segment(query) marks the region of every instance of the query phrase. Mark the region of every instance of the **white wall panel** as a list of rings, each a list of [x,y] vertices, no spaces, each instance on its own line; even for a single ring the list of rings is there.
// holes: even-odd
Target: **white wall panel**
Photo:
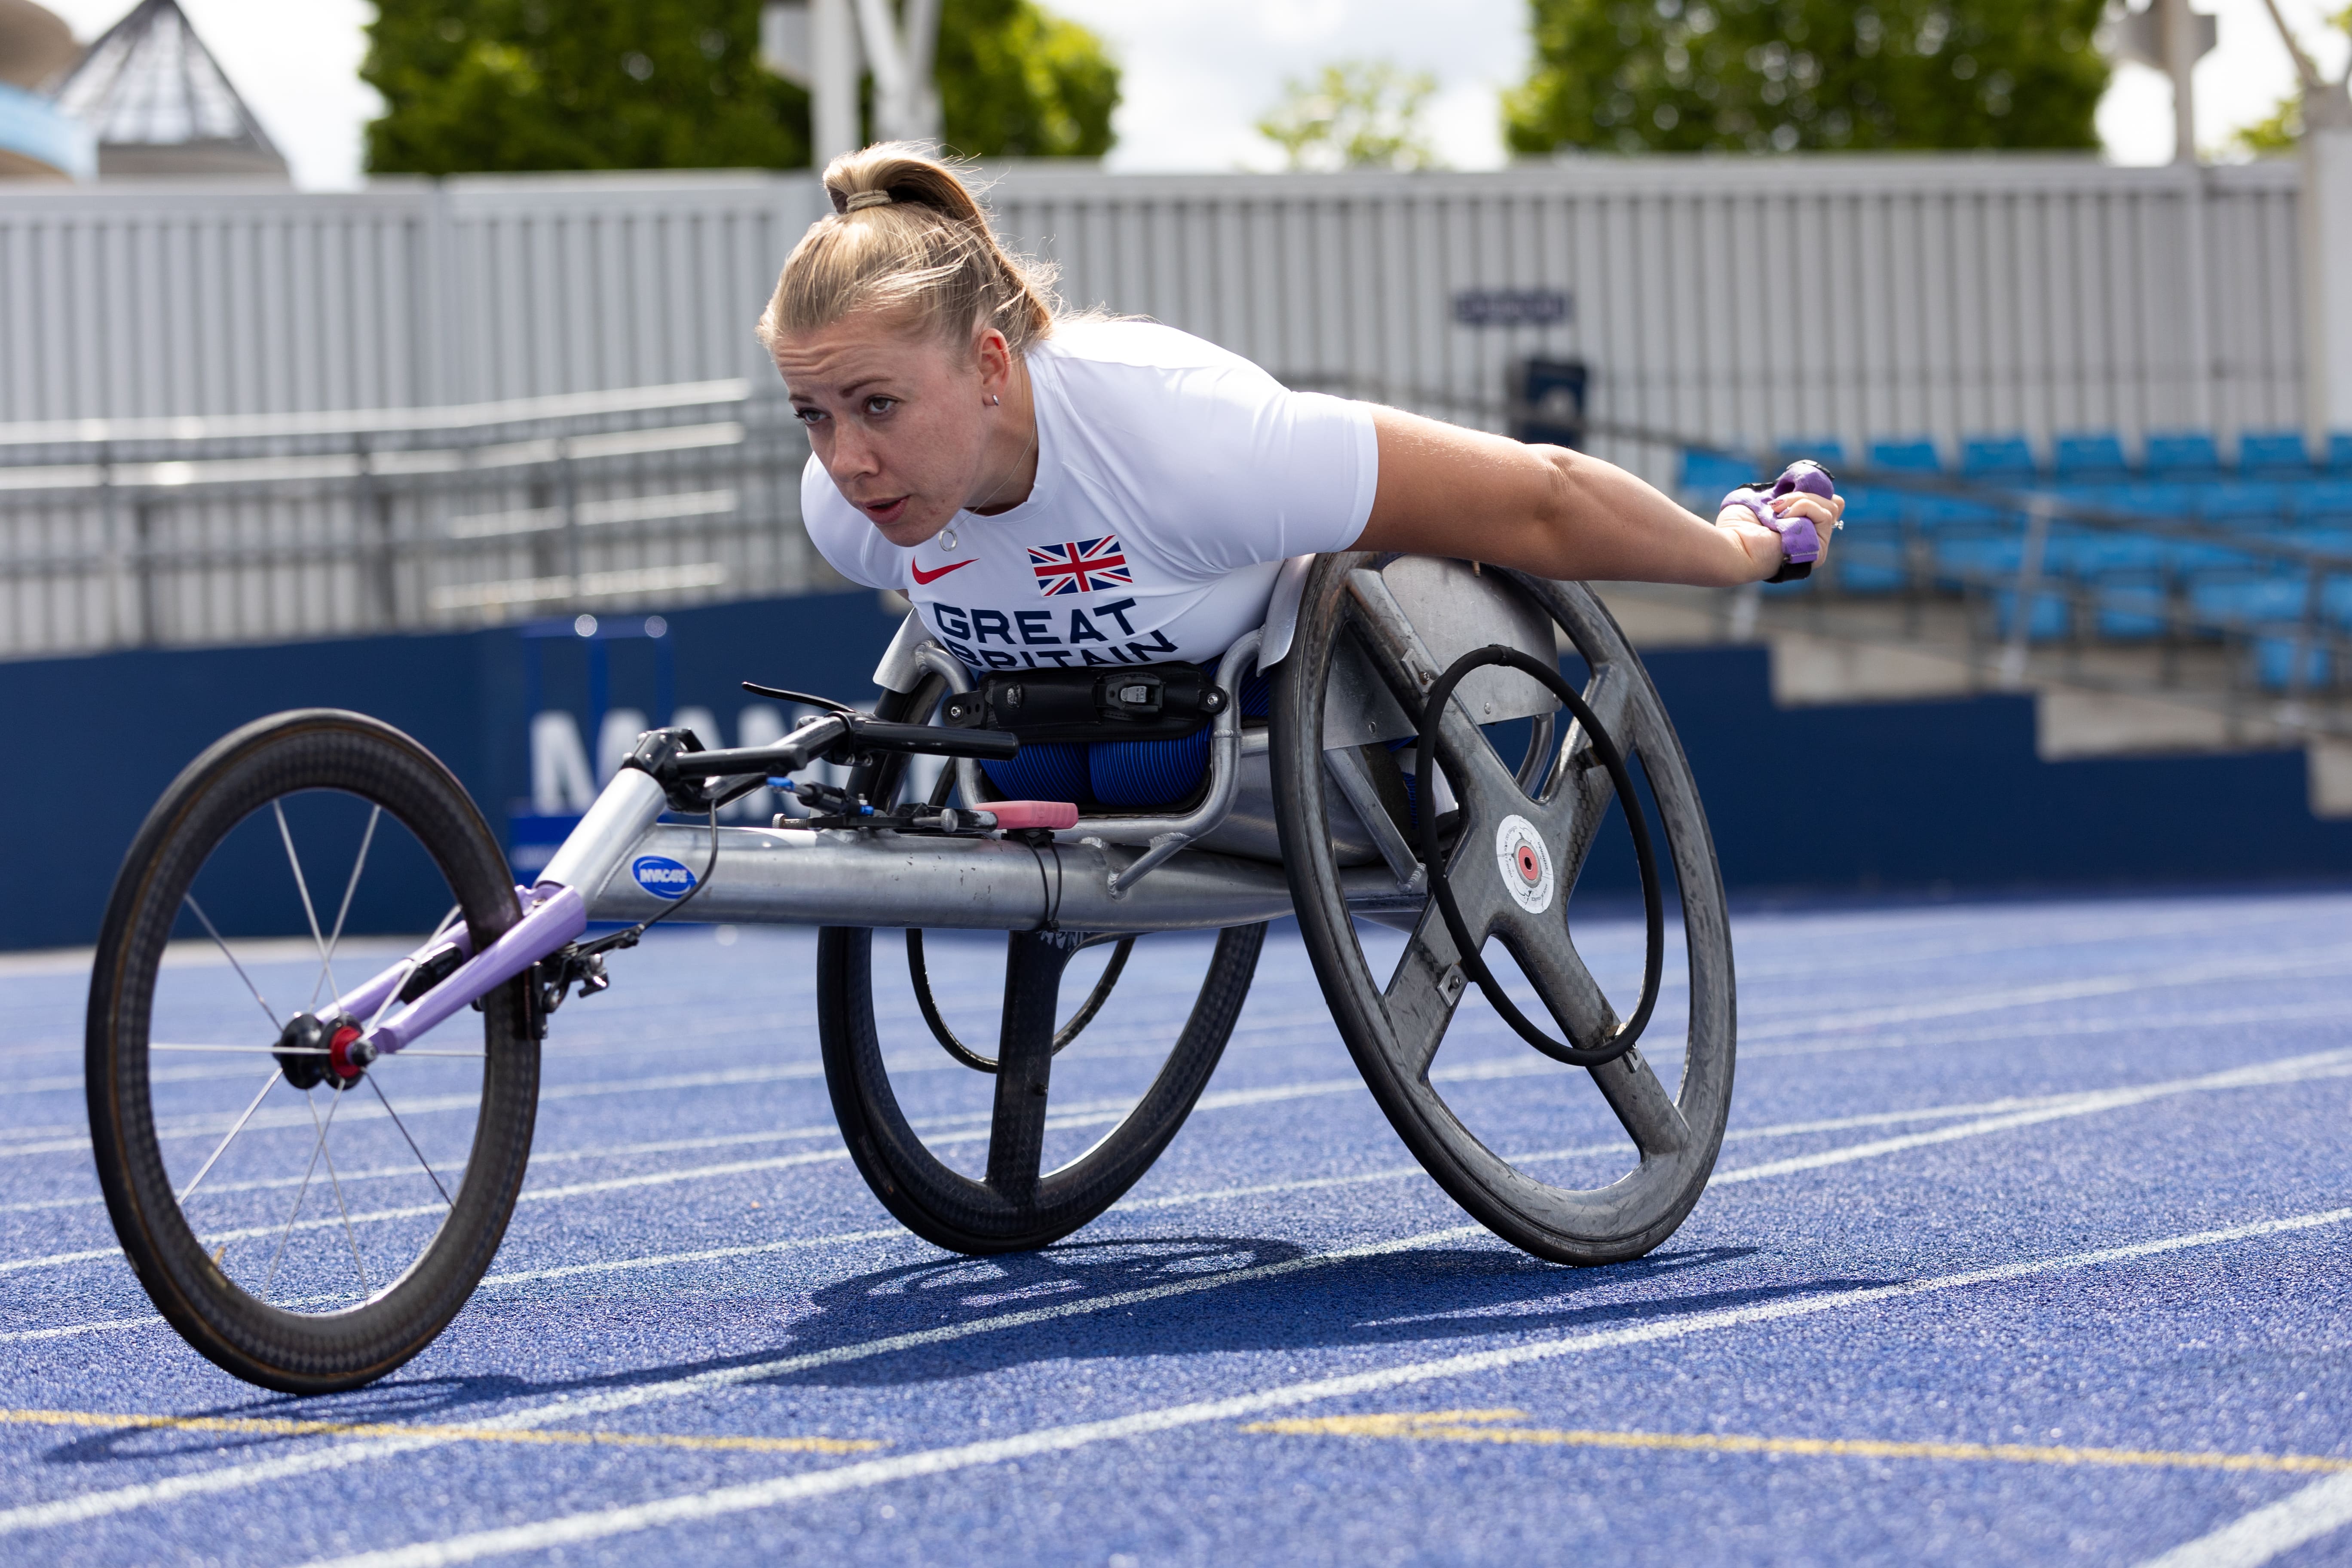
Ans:
[[[1964,435],[2116,427],[2126,438],[2208,418],[2222,433],[2300,423],[2302,379],[2294,166],[2141,171],[2064,157],[1574,160],[1486,174],[1123,176],[1030,164],[1003,171],[991,197],[1012,242],[1058,261],[1070,301],[1150,315],[1216,339],[1282,374],[1463,411],[1498,400],[1507,362],[1526,353],[1580,354],[1591,363],[1594,415],[1727,442],[1931,436],[1950,451]],[[741,374],[761,368],[750,331],[783,255],[823,202],[808,177],[717,174],[391,180],[352,195],[132,187],[10,192],[0,206],[0,420],[308,411],[478,401]],[[1574,312],[1559,325],[1459,326],[1450,301],[1470,288],[1563,288]]]

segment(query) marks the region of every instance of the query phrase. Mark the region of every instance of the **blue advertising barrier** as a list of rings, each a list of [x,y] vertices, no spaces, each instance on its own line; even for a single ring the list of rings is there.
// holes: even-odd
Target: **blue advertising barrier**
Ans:
[[[792,717],[740,691],[744,678],[860,701],[895,623],[871,593],[709,605],[655,617],[605,617],[478,631],[212,649],[140,650],[74,659],[0,663],[0,709],[16,717],[17,756],[0,777],[0,818],[10,826],[12,885],[0,901],[0,949],[69,946],[92,942],[123,850],[160,793],[188,761],[236,725],[284,709],[327,705],[364,711],[404,729],[440,756],[465,784],[525,867],[540,862],[637,725],[665,720],[710,725],[706,744],[756,742]],[[1769,653],[1742,647],[1661,650],[1646,656],[1695,767],[1728,884],[1735,889],[1976,889],[2352,877],[2352,825],[2312,816],[2300,751],[2045,763],[2035,756],[2032,700],[2024,696],[1780,710],[1770,701]],[[259,835],[249,844],[251,900],[207,910],[227,930],[289,934],[288,873]],[[1623,834],[1604,833],[1583,884],[1609,891],[1635,886]],[[352,911],[353,931],[409,929],[413,900],[396,887]]]

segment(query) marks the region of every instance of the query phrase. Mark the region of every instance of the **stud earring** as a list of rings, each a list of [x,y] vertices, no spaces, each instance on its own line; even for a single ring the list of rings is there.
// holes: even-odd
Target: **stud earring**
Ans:
[[[990,406],[994,407],[1001,405],[1001,396],[997,395],[992,395],[990,401]]]

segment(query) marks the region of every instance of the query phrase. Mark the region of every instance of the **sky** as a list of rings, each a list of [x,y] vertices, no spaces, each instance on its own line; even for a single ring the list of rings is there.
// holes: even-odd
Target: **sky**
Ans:
[[[1122,59],[1125,92],[1110,167],[1129,172],[1276,167],[1279,156],[1251,129],[1292,78],[1305,78],[1334,59],[1383,59],[1436,75],[1440,87],[1426,113],[1441,156],[1456,168],[1493,167],[1503,162],[1496,94],[1527,69],[1526,0],[1050,0],[1047,7],[1094,27]],[[383,106],[357,76],[371,0],[180,0],[184,9],[291,164],[297,184],[310,189],[348,189],[361,184],[361,129]],[[2234,128],[2265,117],[2293,84],[2292,67],[2259,0],[2200,0],[2219,17],[2219,48],[2198,68],[2199,142],[2217,148]],[[2133,164],[2168,162],[2173,142],[2171,92],[2166,79],[2137,66],[2120,68],[2097,120],[2110,158]],[[2341,69],[2347,45],[2318,22],[2337,0],[2279,0],[2283,10],[2327,68]],[[130,8],[130,0],[42,0],[88,41]]]

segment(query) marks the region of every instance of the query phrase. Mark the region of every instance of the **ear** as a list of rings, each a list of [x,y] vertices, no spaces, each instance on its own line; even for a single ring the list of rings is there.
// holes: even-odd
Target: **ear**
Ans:
[[[991,325],[981,328],[974,340],[974,359],[983,400],[992,395],[1002,395],[1011,385],[1013,356],[1007,339],[999,329]]]

